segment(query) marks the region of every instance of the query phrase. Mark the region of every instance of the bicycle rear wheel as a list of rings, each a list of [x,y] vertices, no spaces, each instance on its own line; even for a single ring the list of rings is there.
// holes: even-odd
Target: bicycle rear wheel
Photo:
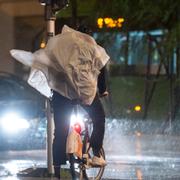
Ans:
[[[100,180],[102,178],[104,171],[105,167],[103,166],[94,166],[86,162],[87,159],[82,160],[77,158],[77,157],[72,154],[69,155],[70,169],[72,177],[73,180]],[[87,158],[91,159],[93,156],[92,148],[89,148],[88,152],[87,153],[89,157]],[[105,155],[103,147],[100,151],[100,155],[105,159]]]
[[[105,166],[90,166],[90,168],[86,168],[85,170],[86,176],[88,179],[89,180],[100,180],[102,177],[104,172]],[[89,157],[92,159],[93,155],[93,152],[91,147],[88,152]],[[101,148],[100,153],[100,154],[105,160],[105,153],[103,148]]]

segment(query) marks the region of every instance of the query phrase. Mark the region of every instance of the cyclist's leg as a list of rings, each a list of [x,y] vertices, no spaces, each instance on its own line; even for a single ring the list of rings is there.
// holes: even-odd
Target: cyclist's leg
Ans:
[[[89,115],[92,120],[93,124],[93,131],[91,137],[91,145],[93,149],[94,153],[95,156],[99,156],[99,152],[102,147],[104,137],[105,125],[105,113],[102,105],[98,95],[96,93],[96,95],[91,105],[83,105],[83,108],[87,111]]]
[[[55,127],[54,131],[53,150],[53,161],[54,169],[56,174],[60,174],[60,167],[62,164],[66,164],[67,157],[66,156],[66,141],[68,134],[69,128],[69,124],[70,116],[73,106],[71,102],[72,101],[68,99],[56,92],[53,93],[52,105],[54,113],[54,121]]]

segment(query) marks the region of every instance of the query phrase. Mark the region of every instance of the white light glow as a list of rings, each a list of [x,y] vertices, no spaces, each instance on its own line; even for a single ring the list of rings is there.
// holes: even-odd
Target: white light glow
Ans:
[[[29,125],[28,121],[18,116],[18,114],[14,113],[9,113],[7,114],[3,117],[2,117],[0,122],[3,129],[4,130],[9,133],[16,133],[20,130],[26,129],[29,128],[30,125]]]
[[[76,116],[76,114],[72,114],[71,117],[71,121],[70,126],[72,127],[75,123],[79,123],[81,126],[82,129],[84,127],[83,116],[81,114],[77,114]]]

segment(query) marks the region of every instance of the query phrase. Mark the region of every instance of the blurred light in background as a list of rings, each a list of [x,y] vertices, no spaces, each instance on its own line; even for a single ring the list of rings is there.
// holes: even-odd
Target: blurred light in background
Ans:
[[[112,19],[114,18],[107,17],[105,18],[98,18],[97,21],[98,28],[104,28],[102,27],[111,28],[121,28],[124,21],[124,18]]]
[[[98,28],[103,28],[103,18],[98,18],[97,22]]]
[[[15,133],[19,132],[20,130],[24,130],[29,128],[30,124],[29,123],[26,119],[21,118],[17,113],[11,112],[6,114],[1,118],[0,119],[0,123],[2,127],[2,129],[8,133],[14,134]]]
[[[46,47],[46,44],[43,40],[40,44],[40,48],[42,49]]]
[[[134,109],[136,112],[140,112],[141,110],[141,106],[140,105],[136,105],[134,108]]]

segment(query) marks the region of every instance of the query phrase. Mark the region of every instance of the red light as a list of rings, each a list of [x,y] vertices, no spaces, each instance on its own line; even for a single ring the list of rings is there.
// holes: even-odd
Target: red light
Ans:
[[[75,123],[74,126],[74,130],[78,133],[80,134],[81,132],[81,125],[79,123]]]

